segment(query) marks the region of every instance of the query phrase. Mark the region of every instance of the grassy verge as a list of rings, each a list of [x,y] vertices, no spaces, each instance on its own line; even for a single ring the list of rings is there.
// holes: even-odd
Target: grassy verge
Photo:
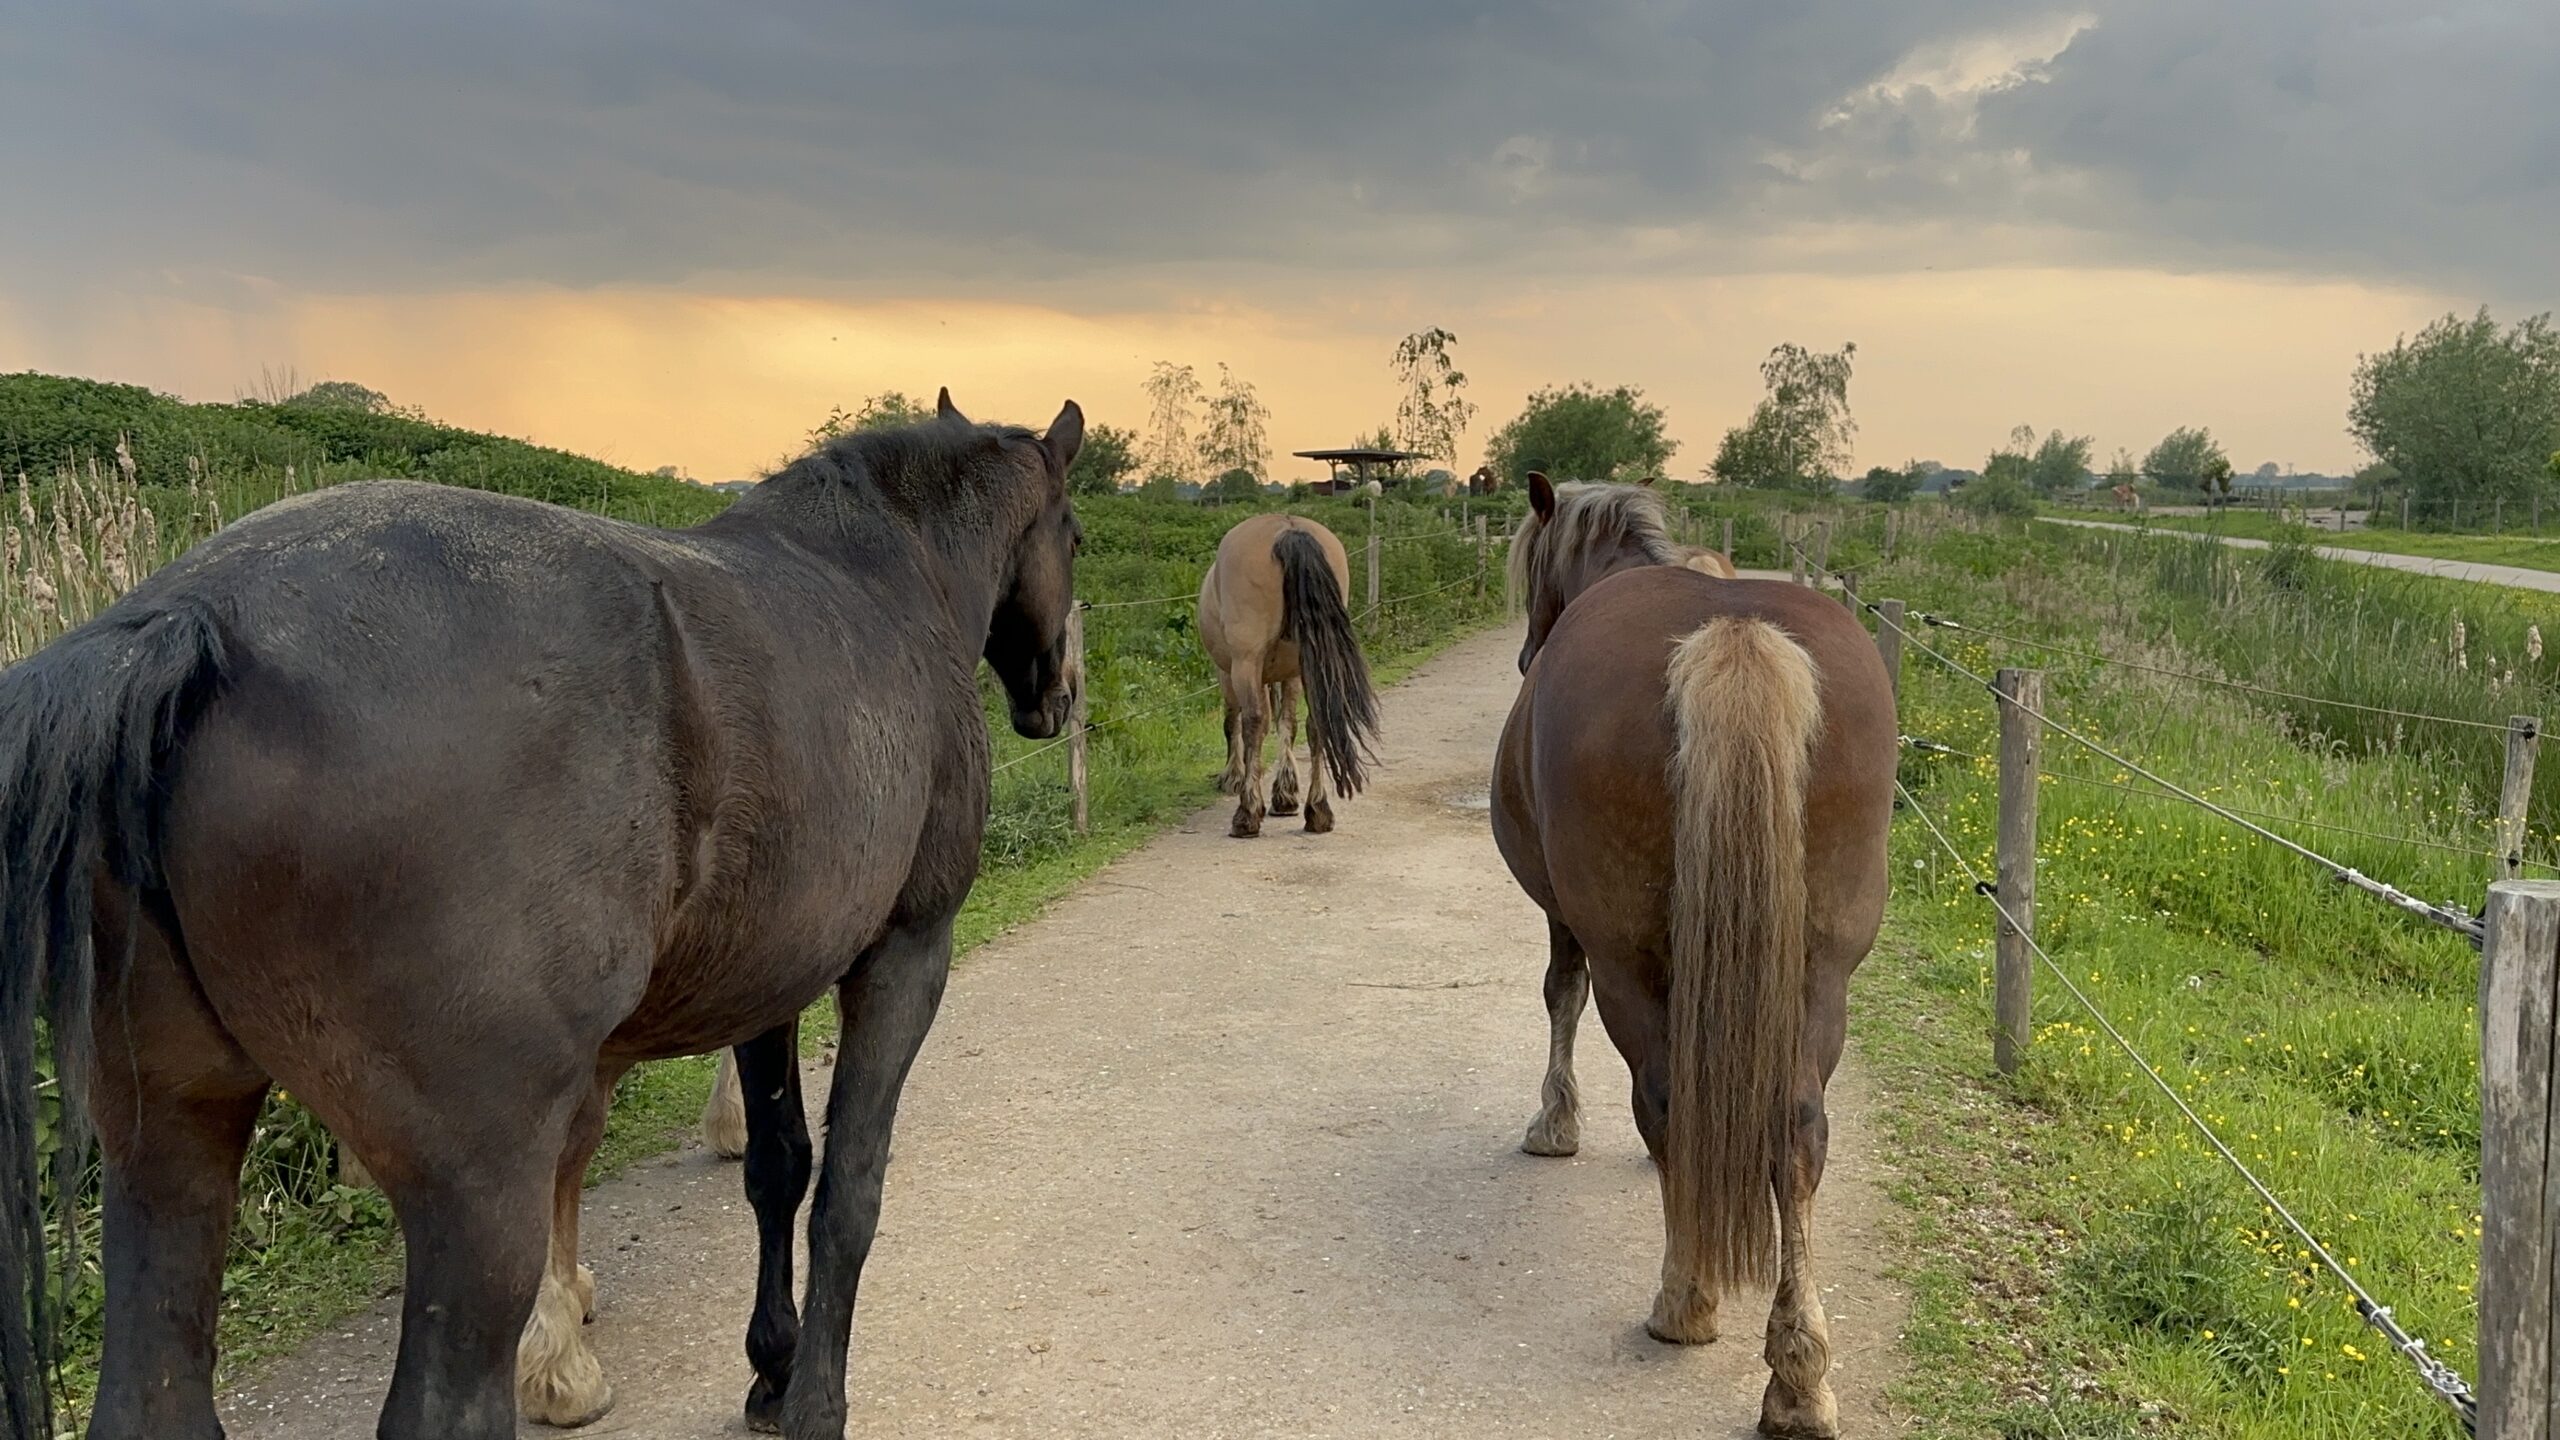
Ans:
[[[1926,1434],[2054,1439],[2167,1432],[2277,1440],[2370,1435],[2455,1435],[2459,1427],[2353,1312],[2345,1296],[2051,978],[2038,975],[2033,1047],[2018,1077],[1990,1072],[1990,912],[1914,816],[1897,823],[1889,935],[1857,982],[1861,1050],[1878,1069],[1895,1196],[1912,1214],[1913,1365],[1898,1397]],[[2444,1358],[2472,1366],[2478,1229],[2476,960],[2462,940],[2405,919],[2200,810],[2123,788],[2133,777],[2061,739],[2048,738],[2039,841],[2039,934],[2074,980],[2350,1267]],[[2058,665],[1977,637],[1927,630],[1921,637],[1972,669],[2044,664],[2054,716],[2215,799],[2292,817],[2275,828],[2418,894],[2477,906],[2491,867],[2473,796],[2496,784],[2463,753],[2378,735],[2356,744],[2302,724],[2282,704],[2120,668]],[[2194,602],[2165,577],[2043,526],[1989,534],[1941,533],[1877,576],[1869,589],[2010,633],[2198,664],[2161,646]],[[1904,779],[1977,868],[1990,870],[1997,784],[1988,761],[1913,755]],[[1906,659],[1903,728],[1981,756],[1993,752],[1996,722],[1981,691],[1916,654]],[[2212,618],[2223,627],[2275,624],[2335,567],[2270,556],[2217,578]],[[2402,669],[2449,664],[2397,647]],[[2360,643],[2392,650],[2393,636],[2366,631]]]
[[[2397,529],[2351,530],[2342,533],[2316,529],[2309,532],[2311,543],[2326,547],[2388,553],[2560,572],[2560,537],[2544,539],[2525,534],[2455,534]],[[2151,528],[2273,541],[2302,533],[2305,528],[2262,512],[2249,511],[2207,516],[2150,516],[2139,522]],[[2061,518],[2105,520],[2111,523],[2135,523],[2131,516],[2074,514]]]

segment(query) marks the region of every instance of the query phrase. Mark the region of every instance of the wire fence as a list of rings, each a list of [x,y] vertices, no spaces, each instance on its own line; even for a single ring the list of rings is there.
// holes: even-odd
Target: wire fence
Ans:
[[[2479,1402],[2464,1377],[2397,1322],[2392,1309],[2377,1300],[2183,1096],[2041,944],[1992,884],[1897,775],[1894,786],[1902,809],[1915,816],[1996,914],[2004,936],[2013,935],[2187,1123],[2353,1299],[2356,1313],[2403,1357],[2432,1395],[2450,1408],[2468,1433],[2477,1434]],[[2463,847],[2248,811],[2209,800],[2054,718],[1929,644],[1882,608],[1858,595],[1851,578],[1813,561],[1799,542],[1787,542],[1815,575],[1837,579],[1846,603],[1875,615],[1879,626],[2039,727],[2096,754],[2154,789],[2089,775],[2052,772],[2057,780],[2190,803],[2324,868],[2340,880],[2412,915],[2464,935],[2476,946],[2485,940],[2482,920],[2454,905],[2430,903],[2361,873],[2258,822],[2263,820],[2345,831],[2368,839],[2474,853]],[[1898,741],[1912,750],[1976,762],[1988,757],[1905,733]],[[2114,657],[1975,630],[1970,633],[2103,661]],[[1969,629],[1914,616],[1944,629]],[[2215,678],[2166,672],[2212,684]]]
[[[2422,1382],[2460,1418],[2467,1431],[2476,1431],[2478,1402],[2461,1373],[2430,1353],[2423,1339],[2412,1336],[2398,1323],[2391,1308],[2380,1303],[2166,1079],[2159,1066],[2153,1064],[2055,960],[1999,898],[1998,892],[1898,778],[1895,787],[1908,812],[1914,814],[2011,931],[2019,935],[2033,955],[2190,1125],[2353,1298],[2359,1316],[2411,1363]]]
[[[2428,723],[2504,732],[2507,725],[2461,717],[2444,716],[2288,691],[2200,672],[2177,669],[2123,657],[1987,630],[1934,614],[1920,613],[1909,617],[1929,626],[1977,636],[1989,641],[2190,682],[2297,702]]]

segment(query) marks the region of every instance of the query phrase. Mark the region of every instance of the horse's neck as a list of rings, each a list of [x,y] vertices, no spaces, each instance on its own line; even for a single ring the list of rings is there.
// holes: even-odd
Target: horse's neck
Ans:
[[[782,541],[846,576],[915,586],[933,597],[953,622],[959,641],[972,647],[983,643],[1005,580],[1010,551],[988,522],[951,515],[915,516],[896,513],[875,501],[858,509],[839,509],[821,495],[781,497],[742,515],[738,506],[720,519],[734,519],[727,529],[753,543]]]
[[[1649,554],[1641,543],[1632,537],[1626,537],[1606,549],[1583,552],[1562,602],[1568,605],[1582,593],[1610,576],[1626,570],[1653,566],[1663,563]]]

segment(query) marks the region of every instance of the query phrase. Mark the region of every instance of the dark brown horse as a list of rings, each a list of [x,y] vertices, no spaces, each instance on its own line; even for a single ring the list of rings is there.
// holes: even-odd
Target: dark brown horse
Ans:
[[[1896,755],[1893,698],[1873,642],[1843,605],[1806,586],[1708,577],[1665,534],[1659,497],[1637,486],[1565,486],[1530,476],[1533,516],[1514,543],[1515,582],[1529,597],[1524,683],[1504,733],[1493,776],[1495,838],[1517,880],[1549,917],[1550,1066],[1524,1150],[1569,1156],[1580,1140],[1571,1047],[1588,995],[1633,1074],[1635,1120],[1662,1178],[1666,1240],[1661,1287],[1647,1329],[1671,1344],[1715,1340],[1719,1299],[1741,1285],[1776,1285],[1764,1352],[1773,1372],[1759,1425],[1772,1436],[1836,1436],[1826,1320],[1811,1269],[1811,1207],[1827,1154],[1826,1086],[1844,1048],[1847,981],[1875,939],[1887,892],[1886,847]]]
[[[1083,429],[1071,403],[1045,433],[967,423],[944,397],[934,423],[844,438],[784,469],[698,529],[675,534],[470,490],[389,481],[279,502],[223,531],[0,679],[0,1270],[34,1294],[0,1306],[0,1387],[11,1437],[50,1433],[39,1333],[45,1286],[31,1068],[40,1007],[70,1075],[83,1080],[104,1153],[106,1337],[91,1435],[100,1440],[207,1440],[216,1435],[213,1330],[244,1145],[270,1087],[286,1086],[364,1161],[397,1210],[408,1251],[400,1350],[378,1433],[389,1440],[496,1440],[516,1434],[518,1358],[577,1326],[576,1198],[616,1078],[636,1062],[740,1044],[750,1123],[749,1187],[763,1240],[749,1419],[799,1440],[843,1435],[851,1311],[875,1232],[898,1092],[944,990],[953,918],[976,875],[990,776],[976,665],[989,660],[1025,736],[1059,731],[1076,687],[1062,646],[1079,531],[1063,482]],[[792,1313],[789,1231],[813,1169],[789,1048],[793,1021],[833,987],[843,1028],[813,1211],[805,1314]]]

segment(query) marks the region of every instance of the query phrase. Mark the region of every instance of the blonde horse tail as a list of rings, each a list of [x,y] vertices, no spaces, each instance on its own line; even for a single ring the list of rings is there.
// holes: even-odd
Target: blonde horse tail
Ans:
[[[1802,1020],[1808,920],[1804,849],[1804,798],[1811,747],[1821,720],[1817,667],[1808,653],[1773,622],[1721,617],[1680,641],[1667,668],[1668,696],[1678,738],[1670,779],[1675,803],[1668,1117],[1663,1173],[1667,1228],[1673,1249],[1695,1245],[1687,1270],[1707,1297],[1775,1282],[1777,1243],[1772,1184],[1785,1152]]]
[[[1283,633],[1297,644],[1308,709],[1307,728],[1341,796],[1351,798],[1365,786],[1371,746],[1378,731],[1377,700],[1343,592],[1323,547],[1312,532],[1292,527],[1274,541],[1273,554],[1282,574]]]

